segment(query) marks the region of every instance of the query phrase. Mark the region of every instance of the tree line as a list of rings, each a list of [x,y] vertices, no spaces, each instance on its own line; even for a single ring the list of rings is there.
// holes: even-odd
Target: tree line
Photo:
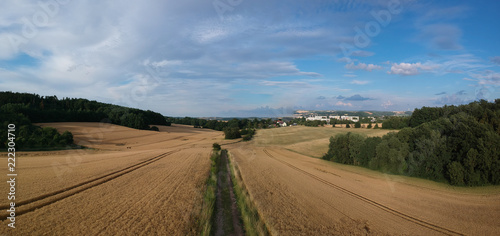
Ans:
[[[189,117],[179,118],[170,117],[166,119],[170,122],[176,124],[191,125],[197,128],[206,128],[224,132],[226,139],[235,139],[243,137],[243,141],[247,141],[251,139],[255,133],[255,129],[264,129],[268,127],[273,124],[272,119],[256,119],[258,118],[250,119],[246,118],[242,119],[238,119],[234,118],[230,120],[226,121],[214,120],[209,120]]]
[[[41,128],[33,125],[32,123],[58,122],[104,122],[111,123],[137,129],[150,129],[148,125],[170,125],[162,114],[151,111],[146,111],[93,101],[85,99],[69,98],[58,99],[57,96],[41,96],[36,94],[5,92],[0,92],[0,122],[5,128],[10,123],[16,124],[18,128],[16,131],[19,137],[17,145],[26,149],[33,147],[56,147],[68,145],[73,143],[72,134],[70,139],[68,134],[60,137],[56,137],[55,129],[49,128]],[[6,144],[4,136],[5,131],[1,135],[0,148],[4,148]]]
[[[360,134],[348,133],[331,137],[328,151],[322,158],[341,163],[361,166],[381,171],[387,173],[419,177],[449,183],[453,185],[464,185],[473,186],[493,184],[500,184],[500,98],[493,102],[481,101],[459,106],[447,106],[440,108],[426,108],[416,109],[411,117],[400,119],[408,122],[409,127],[405,127],[398,132],[391,132],[381,137],[367,137]]]

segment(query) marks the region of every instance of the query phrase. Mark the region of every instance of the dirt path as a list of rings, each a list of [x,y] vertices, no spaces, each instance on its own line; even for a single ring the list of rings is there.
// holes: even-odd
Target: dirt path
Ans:
[[[219,170],[217,184],[218,182],[216,206],[215,213],[216,213],[215,224],[215,235],[218,236],[233,235],[237,236],[244,235],[243,230],[241,225],[240,214],[236,202],[236,200],[233,189],[233,185],[231,177],[229,170],[229,166],[227,154],[227,150],[222,150],[221,152],[219,164]]]

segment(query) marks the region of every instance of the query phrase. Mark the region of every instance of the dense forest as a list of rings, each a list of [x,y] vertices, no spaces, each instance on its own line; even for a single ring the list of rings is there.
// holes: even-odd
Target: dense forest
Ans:
[[[410,118],[391,118],[384,128],[395,128],[404,127],[398,132],[392,132],[382,137],[367,137],[353,133],[341,134],[331,138],[328,153],[324,155],[323,159],[329,160],[345,164],[357,165],[393,174],[399,174],[430,179],[437,181],[448,182],[453,185],[464,185],[473,186],[493,184],[500,184],[500,98],[493,102],[481,101],[459,106],[447,106],[439,108],[431,108],[425,107],[415,110]]]
[[[73,144],[73,138],[70,132],[59,134],[54,128],[41,128],[31,123],[58,122],[106,122],[138,129],[150,129],[148,125],[171,125],[166,120],[164,116],[158,113],[150,111],[146,111],[93,101],[82,99],[69,98],[59,99],[55,96],[42,96],[34,94],[6,92],[0,92],[0,124],[4,127],[11,123],[16,125],[16,146],[21,149],[37,149],[67,146]],[[3,132],[0,136],[1,140],[0,144],[0,148],[5,148],[6,132]]]

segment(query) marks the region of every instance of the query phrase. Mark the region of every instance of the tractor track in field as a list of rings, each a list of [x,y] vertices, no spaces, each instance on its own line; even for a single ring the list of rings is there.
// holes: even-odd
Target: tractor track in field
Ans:
[[[153,163],[165,157],[184,149],[178,149],[176,150],[170,151],[139,162],[124,168],[87,181],[82,182],[75,185],[29,199],[17,202],[16,203],[16,217],[33,211],[40,208],[54,203],[89,189],[108,182],[133,171]],[[0,208],[1,211],[5,212],[11,206],[3,205]],[[5,219],[8,215],[8,213],[2,213],[0,217]]]
[[[115,217],[103,228],[95,235],[106,235],[106,231],[108,227],[114,223],[122,218],[122,216],[131,211],[136,211],[136,209],[132,208],[128,208],[120,213]],[[185,178],[189,177],[186,175],[181,178],[181,179],[177,180],[175,184],[174,185],[174,190],[169,193],[168,197],[166,197],[165,202],[169,202],[175,194],[179,188],[184,182]],[[194,167],[195,159],[193,159],[189,165],[189,171],[186,171],[186,173],[192,173],[191,171]],[[175,172],[170,172],[167,176],[163,177],[166,179],[173,175],[174,173]],[[147,198],[148,196],[143,194],[142,198]],[[141,201],[143,199],[137,199],[137,201]],[[185,159],[185,162],[187,162],[187,159]]]
[[[443,234],[448,235],[464,235],[464,234],[429,222],[419,219],[415,217],[399,211],[375,201],[342,187],[332,183],[317,176],[313,174],[299,168],[285,161],[279,159],[273,156],[265,147],[263,150],[265,154],[271,158],[284,164],[295,170],[304,174],[328,186],[338,190],[371,205],[376,207],[393,215],[408,221]]]

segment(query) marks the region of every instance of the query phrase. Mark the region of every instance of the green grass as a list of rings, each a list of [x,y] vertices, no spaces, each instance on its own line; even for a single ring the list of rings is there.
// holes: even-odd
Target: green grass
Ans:
[[[202,207],[199,220],[198,221],[198,229],[199,235],[206,236],[210,235],[214,221],[214,212],[216,196],[217,186],[217,181],[218,163],[220,159],[220,151],[213,151],[211,158],[211,166],[209,176],[206,182],[206,190],[203,199]]]
[[[264,236],[271,235],[265,223],[258,213],[257,209],[252,201],[248,192],[244,184],[240,173],[236,166],[231,163],[230,153],[228,151],[228,160],[233,181],[233,189],[237,200],[237,204],[239,209],[241,213],[241,217],[246,235],[253,236],[257,235]]]

